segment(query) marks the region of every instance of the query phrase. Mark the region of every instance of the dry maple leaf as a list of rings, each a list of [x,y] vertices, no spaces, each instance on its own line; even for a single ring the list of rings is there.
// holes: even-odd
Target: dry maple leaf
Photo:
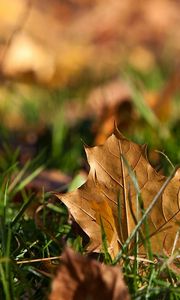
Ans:
[[[72,299],[84,300],[88,299],[97,300],[101,299],[108,300],[126,300],[130,299],[128,294],[128,290],[125,284],[121,273],[119,267],[115,267],[104,265],[94,260],[91,260],[87,258],[75,253],[71,250],[67,249],[64,253],[62,257],[62,264],[58,272],[56,277],[52,283],[52,291],[49,300],[74,300]]]
[[[90,251],[102,251],[102,231],[101,220],[105,231],[109,253],[114,257],[131,233],[137,222],[142,216],[140,208],[137,216],[137,190],[134,185],[130,172],[125,161],[126,160],[134,173],[136,177],[145,209],[150,205],[153,199],[157,194],[165,181],[166,177],[157,173],[148,162],[145,153],[145,147],[134,143],[128,140],[116,129],[113,134],[107,139],[104,145],[92,147],[93,148],[85,147],[85,149],[90,167],[90,171],[86,183],[76,190],[72,192],[64,194],[55,194],[68,208],[75,220],[82,228],[90,238],[90,244],[87,249]],[[179,169],[156,202],[148,216],[147,222],[152,244],[152,248],[154,252],[161,253],[164,246],[167,252],[175,248],[177,249],[180,245],[179,240],[173,247],[174,239],[179,228],[180,216],[180,190]],[[144,230],[144,226],[142,226],[142,233]]]

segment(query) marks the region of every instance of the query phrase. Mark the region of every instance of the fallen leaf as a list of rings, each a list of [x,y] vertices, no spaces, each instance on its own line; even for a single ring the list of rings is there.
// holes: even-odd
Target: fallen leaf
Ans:
[[[114,121],[121,128],[127,128],[131,125],[133,121],[133,112],[132,97],[131,93],[130,88],[125,82],[119,79],[114,79],[92,90],[87,100],[87,108],[89,113],[93,114],[94,123],[93,127],[93,131],[96,135],[95,140],[96,145],[104,143],[107,138],[111,133],[114,127]],[[128,122],[131,118],[132,122]]]
[[[173,98],[175,94],[180,87],[180,74],[179,67],[177,67],[171,75],[164,86],[160,91],[154,91],[146,92],[144,93],[144,97],[149,105],[151,107],[155,114],[161,122],[167,122],[170,118],[172,114],[173,110]]]
[[[62,264],[55,278],[52,283],[52,291],[50,295],[49,300],[71,300],[76,299],[81,300],[85,300],[89,299],[96,300],[102,299],[107,300],[126,300],[130,299],[127,288],[125,284],[121,273],[119,267],[115,267],[104,265],[94,260],[91,260],[79,254],[75,254],[72,250],[68,249],[64,253],[62,257]]]
[[[166,177],[156,172],[152,167],[146,158],[145,147],[134,143],[125,138],[116,128],[113,133],[107,140],[104,145],[92,147],[93,148],[85,147],[85,149],[90,167],[90,171],[86,183],[75,191],[69,193],[56,195],[68,208],[75,220],[82,228],[90,238],[90,244],[87,249],[88,251],[102,251],[102,242],[100,216],[102,221],[106,235],[109,251],[112,256],[116,255],[118,250],[130,235],[137,222],[142,216],[140,208],[138,216],[137,211],[138,207],[137,200],[137,190],[134,185],[128,169],[123,158],[126,160],[136,176],[143,201],[144,209],[148,207],[161,188],[166,179]],[[171,251],[173,247],[174,240],[179,227],[180,217],[180,192],[179,169],[158,199],[148,217],[148,226],[152,244],[152,250],[158,253],[162,253],[164,242],[166,250]],[[180,245],[179,240],[176,244],[176,250]],[[118,199],[120,208],[118,210]],[[141,230],[144,231],[143,225]]]

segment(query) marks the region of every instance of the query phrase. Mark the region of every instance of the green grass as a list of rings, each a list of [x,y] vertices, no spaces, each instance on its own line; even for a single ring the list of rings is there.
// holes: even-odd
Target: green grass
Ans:
[[[25,164],[24,168],[20,169],[18,162],[14,162],[14,158],[12,154],[13,165],[8,169],[1,173],[0,180],[1,185],[0,188],[0,273],[1,282],[0,280],[0,299],[21,299],[26,294],[30,297],[34,297],[41,300],[42,295],[47,293],[48,289],[43,288],[49,285],[49,278],[41,273],[41,259],[50,255],[55,256],[59,256],[62,248],[62,239],[64,235],[68,236],[70,229],[67,220],[67,210],[63,207],[59,207],[55,210],[57,204],[52,205],[47,201],[48,197],[44,195],[42,190],[39,196],[27,188],[28,183],[42,170],[41,166],[33,170],[33,162]],[[35,204],[43,207],[41,211],[36,214],[34,209],[35,218],[31,218],[29,210],[33,210]],[[21,260],[35,259],[39,259],[39,263],[29,264],[20,264]],[[53,213],[54,223],[50,222],[49,217],[51,218]],[[31,169],[31,173],[28,172],[28,175],[24,174]],[[5,170],[8,163],[4,164]]]

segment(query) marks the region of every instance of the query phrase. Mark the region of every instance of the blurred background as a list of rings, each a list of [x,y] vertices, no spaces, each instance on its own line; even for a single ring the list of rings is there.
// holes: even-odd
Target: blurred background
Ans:
[[[122,133],[128,137],[139,143],[147,143],[149,147],[159,149],[162,153],[150,152],[150,160],[158,170],[163,160],[164,170],[168,173],[172,166],[178,163],[180,159],[180,96],[179,92],[180,82],[180,0],[161,0],[141,1],[131,0],[121,1],[111,0],[107,1],[103,0],[0,0],[0,148],[1,154],[0,169],[5,170],[12,162],[13,153],[17,151],[17,157],[21,165],[37,157],[47,168],[59,170],[71,176],[79,170],[87,169],[84,156],[83,143],[90,145],[102,144],[112,132],[115,122]]]

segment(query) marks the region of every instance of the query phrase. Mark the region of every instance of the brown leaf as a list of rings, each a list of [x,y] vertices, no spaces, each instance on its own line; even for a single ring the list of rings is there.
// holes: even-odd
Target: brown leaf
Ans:
[[[130,299],[129,297],[127,288],[123,280],[119,267],[113,267],[102,264],[94,260],[91,260],[78,254],[75,254],[72,250],[68,249],[63,253],[62,259],[62,264],[52,284],[52,291],[49,300],[70,300],[74,299],[83,300],[89,299],[96,300],[102,299],[106,300],[126,300]]]
[[[128,140],[116,129],[114,132],[107,140],[104,145],[89,148],[85,148],[90,167],[90,171],[86,183],[75,191],[65,194],[57,194],[58,198],[67,206],[76,221],[82,228],[90,238],[90,243],[88,250],[100,251],[102,247],[100,216],[106,233],[109,250],[112,256],[116,255],[118,250],[128,237],[134,228],[136,224],[135,216],[138,221],[141,218],[142,214],[137,215],[137,191],[135,188],[130,175],[123,158],[124,157],[136,175],[145,209],[149,206],[153,199],[157,194],[165,181],[166,177],[159,174],[154,170],[147,160],[145,153],[145,147],[136,144]],[[152,244],[153,251],[161,253],[164,245],[167,251],[171,251],[179,225],[180,218],[180,193],[179,172],[177,171],[175,175],[155,204],[148,217],[148,223]],[[118,198],[120,203],[120,222],[118,215]],[[180,245],[179,240],[176,245],[178,249]],[[160,231],[157,235],[158,230]]]

